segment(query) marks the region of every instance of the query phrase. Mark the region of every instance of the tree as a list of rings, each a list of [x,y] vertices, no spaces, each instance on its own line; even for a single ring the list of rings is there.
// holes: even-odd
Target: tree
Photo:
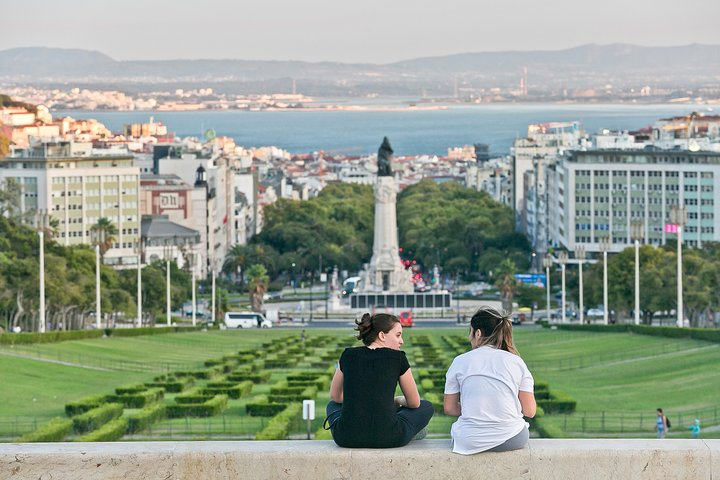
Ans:
[[[107,217],[101,217],[95,225],[91,226],[90,230],[95,236],[95,244],[99,246],[101,259],[104,259],[105,254],[113,245],[116,239],[115,236],[118,233],[117,228]]]
[[[21,213],[20,209],[21,201],[22,187],[16,178],[6,178],[0,185],[0,216],[4,216],[12,219],[18,221],[20,220]]]
[[[247,273],[250,288],[249,291],[250,301],[252,310],[256,312],[261,312],[263,307],[264,295],[266,292],[269,279],[266,269],[263,265],[256,264],[249,266]]]
[[[501,296],[502,304],[503,309],[507,312],[512,312],[514,294],[518,284],[517,280],[515,279],[516,267],[515,263],[510,259],[505,259],[500,264],[498,268],[498,272],[496,284]]]

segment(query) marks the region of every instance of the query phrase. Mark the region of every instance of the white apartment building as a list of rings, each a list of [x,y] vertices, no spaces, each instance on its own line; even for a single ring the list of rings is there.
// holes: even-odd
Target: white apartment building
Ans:
[[[116,242],[105,256],[105,263],[113,265],[138,264],[134,249],[139,237],[139,169],[133,165],[133,157],[129,155],[91,155],[91,149],[67,141],[38,142],[25,149],[15,149],[13,155],[0,162],[0,179],[15,178],[22,187],[21,208],[23,212],[45,211],[59,223],[55,239],[64,246],[92,243],[90,229],[102,217],[108,218],[117,228]]]
[[[192,200],[193,224],[187,226],[201,233],[201,240],[206,247],[204,272],[213,270],[213,265],[219,270],[229,250],[236,242],[238,238],[235,219],[235,174],[226,157],[200,158],[194,154],[183,154],[181,158],[158,158],[158,173],[162,175],[173,174],[193,186]]]
[[[589,252],[600,252],[600,239],[608,236],[611,240],[611,251],[621,251],[632,242],[632,232],[636,225],[642,225],[643,233],[641,243],[655,245],[665,244],[667,240],[677,238],[675,233],[666,233],[666,225],[672,223],[671,214],[673,207],[685,206],[687,215],[687,222],[683,230],[683,243],[700,248],[705,242],[720,241],[720,214],[717,210],[720,205],[720,153],[683,150],[646,149],[640,150],[601,150],[577,151],[569,153],[548,169],[547,181],[548,193],[548,230],[551,244],[573,250],[580,244]]]
[[[540,124],[532,124],[528,126],[527,137],[515,140],[512,147],[514,153],[512,171],[512,204],[515,214],[516,228],[524,233],[527,229],[527,218],[526,220],[524,193],[526,189],[523,182],[525,172],[533,170],[533,162],[537,159],[553,158],[567,150],[577,148],[581,145],[584,133],[578,121],[571,122],[552,122]]]
[[[465,171],[465,186],[480,191],[485,191],[496,201],[512,208],[512,204],[511,157],[495,158],[485,162],[470,163]]]

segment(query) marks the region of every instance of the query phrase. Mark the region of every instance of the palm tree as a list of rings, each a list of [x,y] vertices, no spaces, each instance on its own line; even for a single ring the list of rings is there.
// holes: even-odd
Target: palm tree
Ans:
[[[104,217],[98,219],[98,222],[89,229],[95,235],[94,244],[99,245],[101,258],[104,259],[105,254],[112,246],[116,240],[115,236],[118,233],[117,228],[108,218]]]
[[[239,270],[240,278],[240,282],[244,285],[245,281],[244,277],[247,264],[251,254],[249,246],[245,245],[235,244],[228,252],[223,265],[223,272],[237,275]]]
[[[263,307],[264,295],[266,291],[269,280],[265,267],[260,264],[253,264],[247,270],[247,274],[249,281],[249,294],[251,306],[251,309],[256,312],[261,312]]]
[[[502,302],[502,308],[507,312],[512,312],[514,292],[517,287],[517,282],[514,276],[516,269],[515,263],[511,259],[505,258],[500,264],[498,268],[498,275],[496,283],[500,293]]]

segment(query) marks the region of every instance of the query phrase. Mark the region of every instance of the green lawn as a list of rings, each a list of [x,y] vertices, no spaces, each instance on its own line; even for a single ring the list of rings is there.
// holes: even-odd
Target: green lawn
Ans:
[[[552,391],[562,391],[577,400],[577,412],[571,415],[553,415],[552,421],[565,430],[568,436],[653,436],[655,407],[663,407],[673,421],[671,436],[690,436],[686,429],[696,414],[702,417],[703,426],[720,425],[716,404],[720,394],[720,373],[715,366],[720,358],[720,345],[692,340],[681,340],[621,333],[602,333],[520,328],[515,333],[516,345],[537,380],[549,381]],[[254,349],[260,358],[264,354],[260,344],[283,338],[288,348],[299,344],[299,330],[272,329],[264,330],[198,332],[124,338],[118,337],[37,345],[0,348],[0,374],[4,388],[0,392],[0,437],[7,439],[30,430],[51,417],[64,415],[64,404],[91,394],[108,394],[119,385],[149,381],[161,373],[202,368],[205,360],[231,354],[243,349]],[[255,385],[249,397],[230,401],[224,414],[216,417],[165,420],[128,439],[199,438],[251,438],[269,419],[245,416],[245,404],[268,392],[272,384],[283,380],[291,370],[277,369],[268,384]],[[416,374],[423,366],[422,344],[429,340],[431,348],[440,353],[441,364],[447,366],[455,354],[445,337],[454,337],[465,346],[466,326],[440,329],[406,329],[404,346]],[[306,344],[311,347],[315,336],[331,335],[346,339],[352,335],[351,329],[308,329]],[[328,395],[326,389],[316,395],[316,419],[312,424],[313,433],[321,427]],[[430,434],[447,437],[452,418],[436,415],[430,426]],[[302,421],[293,427],[292,436],[301,436],[306,429]],[[703,437],[720,436],[704,430]],[[165,402],[172,402],[173,395],[168,395]]]

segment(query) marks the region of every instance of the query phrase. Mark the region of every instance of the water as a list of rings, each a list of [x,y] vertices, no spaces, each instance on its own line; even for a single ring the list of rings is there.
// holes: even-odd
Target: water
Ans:
[[[496,104],[472,106],[450,106],[445,110],[316,111],[269,111],[260,112],[238,111],[163,112],[115,112],[83,111],[53,112],[54,116],[70,115],[75,118],[96,118],[113,131],[120,131],[124,124],[147,122],[151,116],[167,125],[169,130],[180,136],[200,136],[203,131],[212,128],[220,135],[233,137],[237,144],[249,147],[274,145],[298,154],[321,150],[352,155],[368,154],[376,152],[384,136],[388,136],[397,156],[425,154],[447,155],[447,148],[477,143],[488,143],[493,154],[507,154],[514,138],[526,136],[527,124],[560,121],[580,121],[587,132],[593,133],[603,128],[615,130],[634,130],[651,125],[658,119],[708,109],[698,105],[589,105],[522,104]]]

